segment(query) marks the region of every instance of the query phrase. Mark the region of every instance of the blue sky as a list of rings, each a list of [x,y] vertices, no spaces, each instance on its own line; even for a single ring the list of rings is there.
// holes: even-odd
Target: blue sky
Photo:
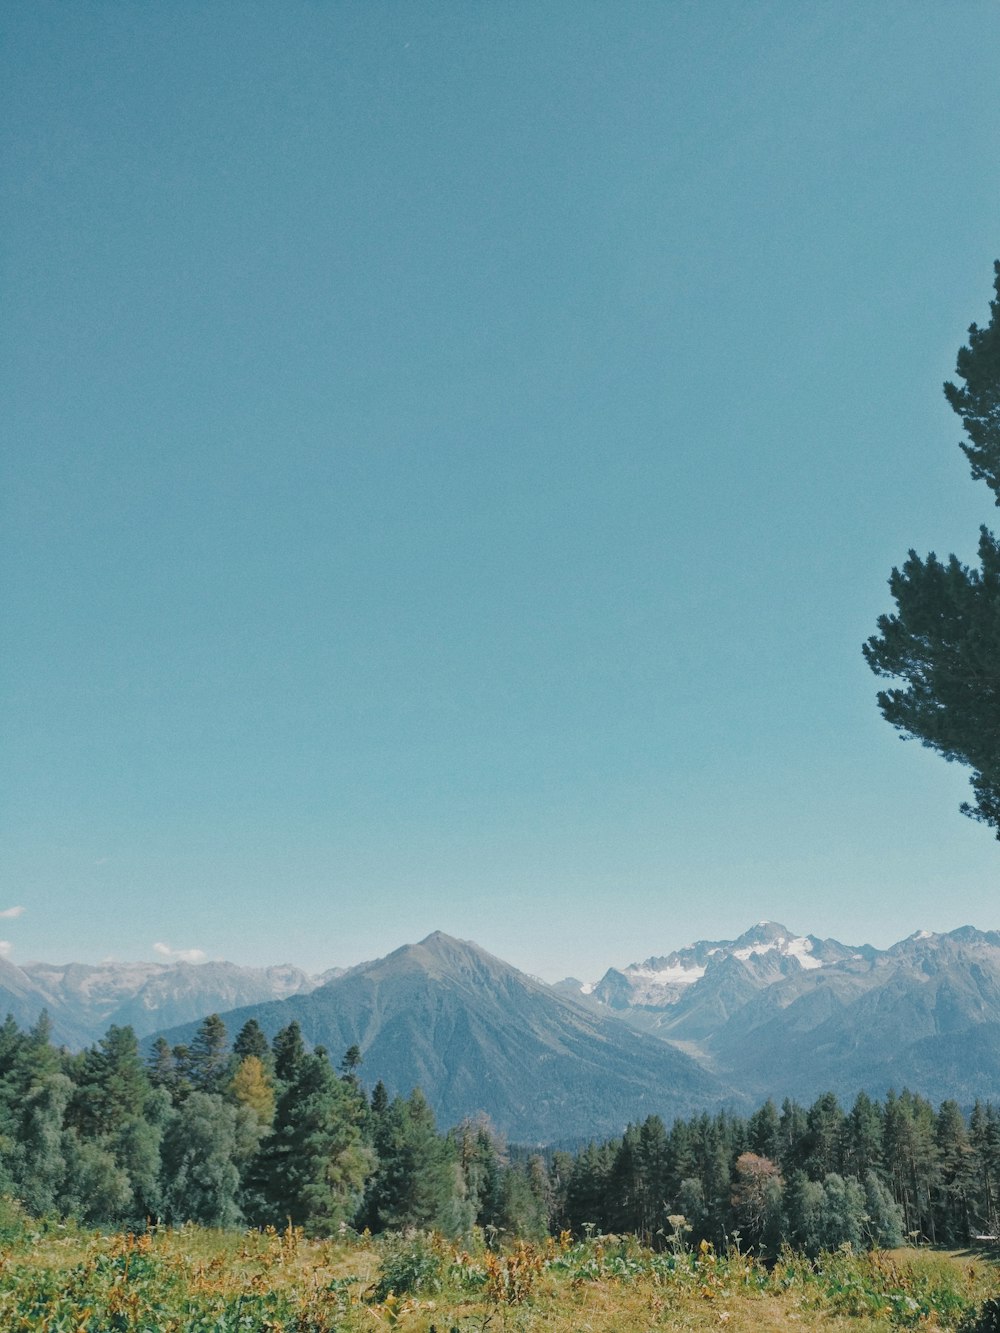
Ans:
[[[3,873],[2,931],[14,961],[154,957],[154,944],[249,963],[349,964],[443,928],[550,979],[620,964],[775,917],[797,930],[885,944],[918,928],[1000,927],[1000,849],[988,830],[959,816],[967,775],[895,735],[879,716],[859,645],[889,605],[885,579],[910,547],[972,557],[979,523],[996,521],[986,488],[971,481],[941,389],[969,323],[985,320],[1000,232],[995,2],[523,3],[48,4],[3,11],[1,214],[6,459],[3,466]]]

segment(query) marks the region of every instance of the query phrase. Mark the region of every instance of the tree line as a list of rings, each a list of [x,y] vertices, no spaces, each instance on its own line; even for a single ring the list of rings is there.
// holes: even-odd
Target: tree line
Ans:
[[[655,1114],[613,1139],[572,1152],[507,1148],[484,1118],[441,1132],[421,1091],[391,1099],[380,1081],[368,1095],[360,1079],[361,1051],[352,1046],[335,1066],[322,1046],[309,1052],[294,1021],[269,1041],[254,1019],[247,1021],[231,1046],[224,1022],[214,1014],[202,1022],[189,1046],[172,1046],[159,1037],[145,1062],[131,1028],[112,1026],[100,1042],[77,1055],[52,1045],[47,1017],[23,1032],[10,1016],[0,1028],[0,1191],[18,1199],[33,1215],[71,1217],[92,1225],[126,1227],[194,1222],[210,1226],[300,1226],[314,1235],[349,1227],[379,1232],[417,1226],[460,1236],[479,1226],[489,1238],[592,1232],[632,1233],[654,1246],[704,1240],[773,1254],[785,1243],[811,1254],[843,1244],[891,1246],[914,1240],[959,1244],[1000,1231],[1000,1109],[978,1102],[967,1117],[953,1100],[937,1107],[907,1091],[878,1101],[860,1093],[849,1112],[828,1092],[807,1108],[787,1099],[779,1109],[770,1100],[748,1118],[726,1111],[666,1124]]]
[[[749,1118],[726,1112],[676,1121],[668,1131],[657,1115],[627,1129],[621,1138],[587,1148],[565,1164],[557,1153],[552,1164],[567,1173],[561,1222],[576,1233],[590,1224],[603,1231],[633,1233],[656,1245],[682,1236],[724,1247],[732,1244],[774,1255],[785,1243],[810,1255],[848,1243],[855,1247],[890,1247],[916,1241],[964,1245],[981,1236],[996,1236],[1000,1225],[1000,1111],[990,1103],[977,1103],[967,1117],[955,1101],[944,1101],[938,1109],[921,1096],[905,1091],[878,1101],[861,1092],[848,1112],[831,1092],[821,1096],[808,1108],[786,1099],[779,1110],[770,1099]]]

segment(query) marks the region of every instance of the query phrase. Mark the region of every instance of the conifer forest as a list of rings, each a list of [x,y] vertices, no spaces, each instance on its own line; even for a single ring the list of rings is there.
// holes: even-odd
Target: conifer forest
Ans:
[[[326,1236],[345,1228],[377,1234],[417,1227],[457,1239],[477,1229],[498,1241],[627,1232],[656,1251],[678,1240],[774,1256],[786,1245],[811,1256],[846,1244],[855,1249],[915,1242],[965,1246],[1000,1229],[1000,1107],[977,1102],[966,1115],[954,1100],[937,1106],[905,1090],[879,1101],[862,1094],[846,1109],[829,1093],[809,1105],[767,1102],[748,1117],[724,1111],[665,1123],[654,1113],[616,1138],[566,1151],[503,1144],[485,1119],[439,1128],[420,1089],[390,1099],[382,1082],[366,1091],[357,1047],[335,1063],[322,1047],[308,1052],[295,1022],[268,1041],[253,1018],[230,1044],[223,1021],[216,1014],[204,1020],[190,1046],[170,1048],[161,1037],[145,1061],[131,1029],[112,1027],[98,1044],[76,1055],[52,1045],[44,1018],[24,1032],[9,1018],[0,1030],[1,1188],[35,1217],[57,1216],[104,1228],[196,1224],[222,1228],[299,1227],[308,1235]]]
[[[403,1326],[422,1333],[542,1328],[612,1330],[733,1327],[882,1329],[933,1326],[989,1333],[1000,1310],[1000,1282],[989,1254],[997,1232],[1000,1195],[1000,1109],[990,1104],[936,1106],[907,1091],[842,1107],[831,1093],[808,1105],[767,1102],[748,1117],[724,1111],[665,1123],[655,1113],[614,1139],[558,1150],[503,1143],[485,1119],[440,1129],[420,1089],[390,1099],[382,1082],[366,1089],[360,1051],[352,1046],[336,1063],[323,1048],[308,1050],[294,1021],[269,1041],[252,1018],[231,1043],[223,1020],[212,1014],[185,1047],[157,1039],[145,1058],[131,1028],[112,1026],[101,1041],[77,1055],[53,1045],[45,1016],[26,1031],[9,1018],[0,1030],[0,1324],[24,1333],[108,1330],[317,1333]]]

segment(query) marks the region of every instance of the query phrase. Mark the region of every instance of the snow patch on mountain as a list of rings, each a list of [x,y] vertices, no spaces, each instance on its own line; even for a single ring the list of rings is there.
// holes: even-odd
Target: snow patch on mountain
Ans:
[[[823,964],[821,960],[813,956],[813,946],[809,937],[794,937],[790,939],[782,936],[754,943],[744,947],[732,950],[732,956],[742,961],[747,961],[751,956],[764,954],[775,951],[782,955],[795,958],[801,967],[806,970],[820,968]]]
[[[706,972],[706,966],[691,959],[689,950],[663,958],[651,958],[640,964],[632,964],[624,968],[621,975],[627,980],[632,992],[632,1004],[660,1006],[675,1003],[686,989],[703,978]]]

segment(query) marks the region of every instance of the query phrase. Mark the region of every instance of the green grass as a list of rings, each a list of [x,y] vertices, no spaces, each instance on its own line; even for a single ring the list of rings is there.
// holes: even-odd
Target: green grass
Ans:
[[[692,1252],[653,1253],[629,1238],[601,1237],[574,1244],[567,1237],[538,1246],[521,1243],[498,1255],[475,1243],[463,1249],[427,1233],[375,1240],[347,1235],[333,1240],[307,1240],[298,1231],[234,1234],[187,1228],[135,1236],[102,1236],[67,1227],[24,1224],[22,1229],[7,1227],[0,1256],[0,1327],[7,1333],[350,1333],[396,1328],[426,1333],[649,1333],[655,1330],[841,1330],[852,1333],[928,1328],[973,1330],[982,1302],[1000,1295],[1000,1272],[992,1261],[980,1257],[924,1251],[861,1254],[839,1251],[812,1262],[788,1253],[770,1270],[741,1254],[716,1255],[708,1246]]]

